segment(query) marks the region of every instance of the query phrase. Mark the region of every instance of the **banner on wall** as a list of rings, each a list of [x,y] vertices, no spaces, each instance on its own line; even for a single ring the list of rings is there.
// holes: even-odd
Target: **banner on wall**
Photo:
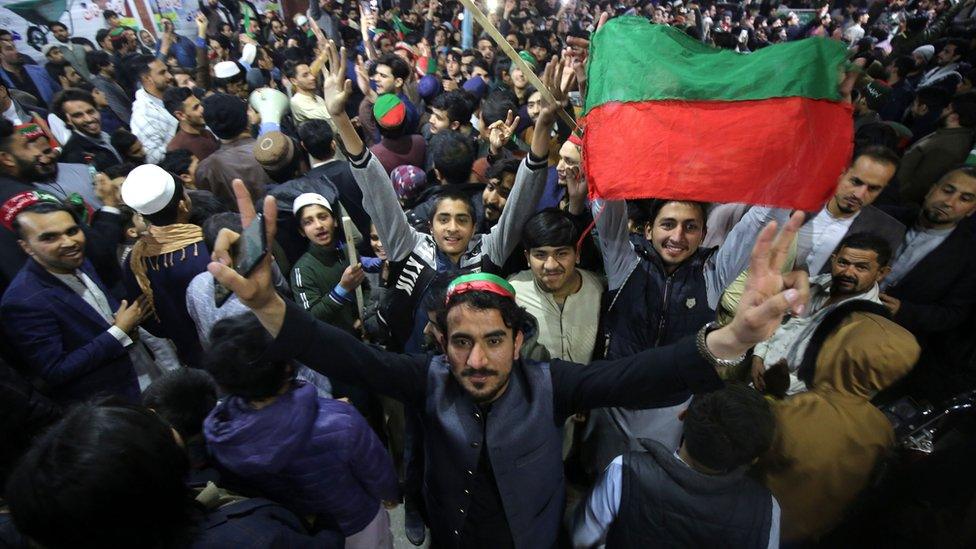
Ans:
[[[175,29],[178,33],[188,37],[194,37],[196,32],[195,17],[199,11],[200,1],[206,2],[208,0],[146,0],[158,24],[162,18],[167,18],[173,21]],[[269,11],[282,12],[279,2],[275,0],[249,0],[249,2],[260,15]]]
[[[112,10],[119,14],[121,24],[138,29],[142,28],[134,7],[127,0],[21,0],[14,2],[0,2],[0,28],[8,30],[14,35],[15,42],[21,52],[40,58],[42,47],[54,39],[48,26],[49,22],[60,22],[66,25],[73,37],[87,39],[94,44],[96,32],[105,27],[103,11]]]

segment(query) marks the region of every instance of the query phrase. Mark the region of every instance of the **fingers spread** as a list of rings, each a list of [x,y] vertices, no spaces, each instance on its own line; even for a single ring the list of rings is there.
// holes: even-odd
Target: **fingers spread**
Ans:
[[[749,271],[749,275],[747,280],[753,280],[759,277],[764,276],[769,272],[771,250],[777,226],[776,222],[772,221],[759,233],[750,256]]]

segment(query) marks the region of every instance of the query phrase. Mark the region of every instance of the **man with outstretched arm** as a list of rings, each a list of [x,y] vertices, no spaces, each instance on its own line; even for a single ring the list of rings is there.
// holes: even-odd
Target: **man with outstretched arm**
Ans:
[[[696,336],[617,360],[582,365],[556,360],[546,363],[524,363],[519,358],[525,312],[515,304],[510,284],[490,274],[463,275],[450,286],[445,306],[438,316],[442,355],[396,354],[365,345],[347,333],[315,320],[294,303],[288,304],[273,289],[269,256],[246,278],[231,270],[228,250],[240,236],[226,229],[218,237],[209,271],[248,306],[275,339],[265,355],[274,360],[298,360],[321,372],[409,403],[421,410],[426,432],[425,458],[428,465],[424,493],[435,544],[453,547],[473,545],[527,548],[554,546],[565,497],[561,460],[561,426],[568,415],[594,407],[631,405],[653,397],[689,389],[700,393],[721,386],[715,367],[743,359],[747,349],[771,335],[786,313],[803,314],[808,294],[806,273],[781,274],[780,268],[803,217],[795,215],[775,241],[776,223],[771,223],[760,233],[751,256],[749,281],[734,320],[722,329],[708,325]],[[254,205],[242,181],[233,184],[245,227],[255,219]],[[277,213],[273,198],[263,202],[268,242],[274,239]]]

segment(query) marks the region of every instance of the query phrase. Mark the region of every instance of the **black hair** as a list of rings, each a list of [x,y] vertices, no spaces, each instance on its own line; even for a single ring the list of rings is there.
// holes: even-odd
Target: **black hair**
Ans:
[[[101,172],[110,179],[115,179],[121,177],[126,177],[136,166],[136,164],[129,162],[123,162],[123,163],[110,166]]]
[[[951,95],[948,91],[936,86],[928,86],[917,90],[915,99],[918,103],[927,107],[930,112],[940,112],[950,103]]]
[[[893,65],[897,71],[900,78],[904,78],[909,74],[915,71],[917,67],[916,60],[911,56],[906,55],[898,57],[894,60]]]
[[[510,158],[498,161],[490,165],[485,175],[488,180],[495,179],[501,180],[505,174],[509,174],[516,175],[521,161],[516,158]]]
[[[0,149],[9,152],[8,150],[11,144],[11,139],[14,134],[14,124],[4,117],[0,117]]]
[[[472,97],[467,92],[460,90],[455,90],[438,95],[434,98],[430,105],[431,107],[444,111],[451,122],[458,122],[463,125],[469,123],[473,112],[472,103]]]
[[[174,428],[185,440],[201,433],[204,420],[217,403],[217,385],[206,371],[194,368],[179,368],[165,374],[151,383],[144,391],[142,397],[142,404],[151,409]]]
[[[511,66],[511,60],[504,58],[495,59],[493,75],[496,82],[502,82],[504,74],[510,72]]]
[[[109,37],[110,30],[102,28],[98,30],[95,35],[96,43],[100,46],[102,46],[105,39]],[[107,54],[107,53],[102,50],[98,50]],[[87,59],[87,53],[86,56]]]
[[[124,128],[119,128],[114,131],[110,137],[110,144],[124,157],[126,157],[129,150],[138,140],[136,136]]]
[[[488,62],[482,58],[478,58],[473,61],[470,65],[469,71],[475,67],[480,67],[490,76],[492,75],[492,71],[490,66]]]
[[[199,189],[185,191],[192,202],[188,223],[202,227],[208,219],[216,215],[229,212],[226,204],[219,199],[210,191]],[[213,241],[208,246],[209,251],[213,249]]]
[[[448,200],[459,201],[463,203],[468,211],[469,215],[475,220],[476,214],[474,206],[468,193],[462,190],[448,187],[436,194],[433,202],[433,206],[430,211],[428,221],[432,222],[436,214],[441,203]]]
[[[406,81],[410,74],[410,67],[402,58],[394,53],[388,53],[379,57],[374,65],[374,66],[385,65],[389,67],[394,78],[400,78]]]
[[[158,163],[158,166],[169,172],[180,176],[188,173],[190,165],[192,164],[193,157],[192,152],[186,149],[176,149],[165,153],[163,160]]]
[[[12,221],[12,229],[19,239],[24,239],[22,227],[19,221],[20,215],[24,213],[47,214],[58,212],[64,212],[69,214],[77,224],[78,218],[74,211],[67,206],[59,202],[48,201],[46,200],[33,204],[22,209]]]
[[[179,204],[184,198],[184,187],[181,179],[177,176],[170,174],[173,177],[175,186],[174,193],[170,200],[162,210],[152,214],[144,214],[145,220],[153,225],[160,226],[165,226],[174,224],[177,220],[179,212]]]
[[[252,312],[219,320],[213,327],[210,335],[211,345],[205,356],[204,363],[206,368],[225,392],[246,399],[262,399],[274,396],[293,375],[291,364],[285,361],[274,361],[261,358],[274,340]]]
[[[497,121],[505,121],[509,112],[518,113],[518,101],[514,93],[508,90],[503,89],[499,89],[491,92],[483,101],[481,108],[481,115],[485,128]]]
[[[48,23],[48,28],[53,31],[55,27],[61,27],[65,29],[66,30],[68,30],[68,27],[64,24],[59,21],[53,21]]]
[[[874,251],[877,255],[877,260],[880,267],[884,267],[889,265],[892,254],[892,250],[890,245],[887,240],[876,234],[867,232],[857,232],[846,236],[842,239],[837,248],[837,253],[846,248]]]
[[[712,470],[727,473],[751,463],[768,450],[772,443],[775,429],[775,419],[769,404],[761,393],[742,384],[731,384],[719,390],[695,395],[688,408],[683,421],[684,448],[694,461]]]
[[[111,10],[107,10],[103,11],[103,18],[107,21],[112,18],[117,18],[119,17],[117,13],[115,11]]]
[[[10,477],[5,496],[17,529],[37,543],[52,549],[85,546],[110,548],[133,547],[164,548],[190,545],[194,520],[192,499],[183,480],[189,469],[189,459],[177,443],[169,426],[154,413],[144,408],[125,404],[105,403],[98,405],[85,403],[79,405],[37,441]]]
[[[971,91],[960,94],[957,94],[951,101],[952,111],[958,116],[960,125],[967,128],[971,128],[976,126],[976,92]]]
[[[203,89],[197,88],[192,89],[176,86],[171,86],[163,93],[163,102],[166,110],[175,117],[175,112],[183,110],[183,104],[190,96],[194,96],[202,100],[204,93]]]
[[[307,64],[304,60],[298,61],[289,59],[285,61],[283,66],[282,71],[285,77],[290,79],[292,78],[296,78],[297,74],[297,67],[303,64]]]
[[[668,204],[673,203],[677,203],[686,204],[698,208],[701,212],[703,228],[707,220],[707,207],[706,203],[695,201],[668,199],[654,199],[648,207],[648,216],[646,222],[653,224],[656,220],[662,208]]]
[[[225,36],[221,34],[216,35],[211,35],[207,37],[207,40],[211,40],[215,41],[225,50],[232,50],[232,45],[229,39]]]
[[[950,38],[947,42],[943,48],[947,46],[951,45],[955,47],[955,54],[965,58],[968,52],[968,45],[966,41],[962,39],[958,38]]]
[[[215,93],[203,99],[205,122],[215,136],[221,139],[232,139],[238,136],[248,129],[247,103],[238,96],[224,93]]]
[[[59,78],[67,76],[67,70],[69,67],[74,68],[67,62],[62,63],[47,63],[45,67],[54,81],[60,84]]]
[[[108,53],[102,50],[87,51],[84,58],[89,72],[94,75],[99,73],[102,67],[112,65],[112,60]]]
[[[204,240],[208,250],[213,250],[215,243],[220,231],[225,228],[229,229],[239,234],[243,231],[242,221],[239,213],[227,211],[223,211],[211,215],[205,219],[199,225],[203,228]]]
[[[157,60],[155,56],[148,54],[143,54],[141,55],[137,55],[127,60],[127,64],[132,77],[136,83],[141,80],[141,78],[150,72],[150,64]]]
[[[319,119],[310,119],[299,125],[297,131],[300,143],[307,153],[319,160],[326,160],[331,158],[335,154],[334,141],[334,134],[332,128],[325,120]]]
[[[432,137],[431,142],[433,167],[437,169],[443,182],[450,183],[467,183],[475,160],[475,154],[469,139],[457,131],[438,132]]]
[[[900,160],[897,154],[891,149],[882,145],[873,145],[862,148],[856,151],[852,159],[851,166],[861,157],[867,157],[879,163],[890,165],[896,168],[898,167]]]
[[[566,212],[557,208],[546,208],[532,215],[525,223],[522,234],[522,245],[525,250],[529,251],[534,248],[549,246],[554,247],[560,247],[567,246],[575,248],[579,239],[579,232],[570,215]]]
[[[436,312],[437,324],[446,338],[449,333],[447,329],[447,317],[450,310],[459,305],[465,305],[478,310],[498,310],[505,326],[513,331],[513,336],[525,331],[534,324],[530,314],[516,303],[514,299],[508,298],[494,293],[481,291],[471,291],[453,297]]]
[[[89,104],[97,110],[97,106],[95,102],[94,98],[90,92],[75,88],[66,88],[56,94],[51,105],[51,111],[62,120],[67,122],[66,114],[64,111],[64,103],[71,101],[76,101],[85,102]]]

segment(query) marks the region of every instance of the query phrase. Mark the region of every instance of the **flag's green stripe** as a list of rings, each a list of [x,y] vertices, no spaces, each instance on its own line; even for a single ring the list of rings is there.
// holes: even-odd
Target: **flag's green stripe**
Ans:
[[[813,38],[767,47],[746,55],[704,45],[673,27],[652,24],[639,17],[620,17],[610,21],[592,37],[588,75],[588,86],[585,111],[612,100],[624,102],[679,99],[724,101],[757,100],[779,97],[803,97],[814,99],[838,100],[839,69],[845,59],[846,50],[839,41]]]

